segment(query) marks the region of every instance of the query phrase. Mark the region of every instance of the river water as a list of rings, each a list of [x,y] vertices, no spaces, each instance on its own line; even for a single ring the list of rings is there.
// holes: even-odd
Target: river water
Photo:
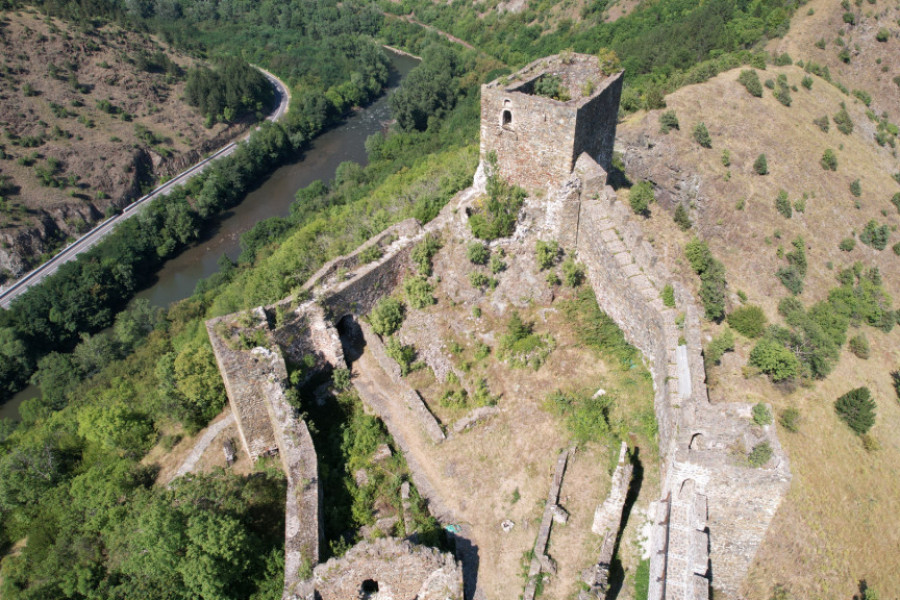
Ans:
[[[275,216],[287,216],[297,191],[317,180],[331,181],[340,162],[353,161],[364,165],[367,161],[364,143],[367,136],[382,130],[390,118],[388,99],[401,80],[419,61],[412,57],[385,50],[393,67],[393,71],[387,92],[367,107],[354,112],[345,122],[318,136],[297,161],[279,168],[255,190],[248,194],[241,203],[223,215],[205,238],[166,263],[158,272],[152,285],[135,295],[139,298],[147,298],[153,305],[163,307],[190,296],[199,280],[218,271],[218,260],[223,254],[235,261],[240,252],[239,237],[261,220]],[[0,418],[18,419],[18,407],[24,400],[40,395],[37,386],[30,385],[0,406]]]

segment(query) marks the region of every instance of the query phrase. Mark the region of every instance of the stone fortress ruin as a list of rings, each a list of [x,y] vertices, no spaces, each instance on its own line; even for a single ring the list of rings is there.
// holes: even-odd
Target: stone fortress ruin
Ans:
[[[278,454],[288,479],[284,598],[483,598],[474,578],[479,562],[471,556],[465,529],[450,535],[456,542],[456,558],[406,540],[390,539],[359,543],[342,557],[320,564],[322,490],[318,482],[315,450],[307,427],[287,401],[289,385],[285,361],[316,357],[304,376],[348,366],[338,329],[350,321],[376,366],[384,372],[389,390],[353,380],[363,404],[383,420],[409,465],[412,480],[439,522],[457,522],[436,492],[408,435],[414,428],[435,446],[460,433],[488,411],[443,428],[365,322],[354,321],[368,313],[378,299],[391,293],[413,269],[411,251],[427,234],[447,230],[466,235],[465,213],[484,193],[488,155],[495,155],[500,175],[530,193],[516,236],[541,235],[577,252],[600,306],[623,331],[627,340],[642,352],[653,379],[660,454],[661,494],[650,506],[650,600],[686,600],[735,597],[790,482],[789,464],[772,427],[753,427],[750,403],[710,403],[707,393],[701,343],[700,313],[691,294],[663,267],[630,210],[607,184],[623,73],[602,73],[597,57],[568,53],[537,60],[518,72],[482,87],[481,126],[481,161],[473,186],[454,197],[436,219],[424,226],[411,219],[391,227],[350,254],[327,263],[302,287],[310,300],[292,298],[245,313],[213,319],[206,324],[245,451],[253,458]],[[596,565],[583,575],[587,589],[580,597],[603,598],[631,470],[622,450],[609,497],[598,506],[592,529],[604,542]],[[555,568],[545,551],[550,526],[567,518],[558,503],[559,487],[571,450],[564,450],[557,463],[525,589],[526,600],[533,596],[538,573]],[[750,468],[745,452],[765,440],[773,448],[773,457],[761,468]],[[659,295],[667,283],[675,288],[676,308],[666,308]],[[536,94],[549,79],[557,85],[555,97]],[[375,246],[381,258],[365,263],[360,255]],[[518,597],[522,590],[510,589],[508,598]]]

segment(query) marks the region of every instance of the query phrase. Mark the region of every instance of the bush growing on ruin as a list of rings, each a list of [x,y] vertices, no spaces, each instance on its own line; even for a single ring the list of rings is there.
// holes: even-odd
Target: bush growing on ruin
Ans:
[[[415,309],[423,309],[436,303],[436,299],[432,296],[433,287],[426,277],[420,275],[406,278],[403,283],[403,288],[408,302],[411,307]]]
[[[401,375],[408,375],[414,368],[414,361],[416,357],[416,352],[414,347],[410,345],[403,345],[396,337],[392,336],[386,341],[385,350],[387,355],[399,364],[401,371]]]
[[[739,333],[749,338],[758,338],[763,334],[768,321],[762,308],[756,305],[748,305],[736,309],[730,313],[727,317],[728,324]]]
[[[634,213],[645,216],[649,216],[649,205],[656,201],[652,183],[648,181],[641,181],[632,187],[629,194],[629,203]]]
[[[486,245],[480,242],[471,242],[467,247],[467,258],[472,264],[481,265],[485,265],[489,259],[490,251]]]
[[[488,155],[486,167],[487,175],[487,189],[488,195],[474,213],[469,216],[469,224],[473,234],[477,238],[488,241],[511,235],[515,229],[519,211],[526,195],[525,191],[518,187],[510,185],[500,177],[496,154],[492,152]]]
[[[707,149],[712,147],[710,135],[707,128],[703,122],[699,122],[694,128],[692,134],[695,141],[702,147]]]
[[[577,262],[570,256],[568,256],[561,266],[565,283],[570,287],[578,287],[583,283],[585,276],[585,269],[583,264]]]
[[[614,400],[612,396],[608,394],[596,397],[588,393],[567,393],[557,390],[546,397],[544,407],[548,412],[564,419],[567,428],[578,443],[603,442],[610,431],[610,414],[613,408]]]
[[[837,399],[835,403],[835,409],[838,415],[856,434],[861,435],[867,433],[874,424],[876,417],[875,410],[877,406],[875,401],[872,397],[870,390],[866,387],[861,387],[851,390]]]
[[[673,308],[675,305],[674,289],[671,284],[666,284],[663,289],[661,293],[661,298],[663,303],[666,307]]]
[[[773,417],[768,407],[762,403],[758,403],[752,407],[752,419],[755,424],[761,426],[770,425],[773,421]]]
[[[676,114],[674,110],[669,110],[660,114],[659,119],[660,129],[660,133],[667,134],[673,129],[679,129],[679,122]]]
[[[748,456],[748,462],[751,467],[758,468],[765,466],[773,456],[773,451],[770,445],[766,440],[754,446]]]
[[[555,241],[545,242],[539,239],[536,243],[536,258],[538,265],[541,270],[545,270],[551,268],[557,260],[559,255],[559,244]]]
[[[405,308],[402,302],[394,298],[388,297],[380,299],[375,305],[369,315],[369,321],[375,333],[382,336],[390,336],[401,326],[405,316]]]
[[[548,335],[542,336],[533,332],[533,323],[523,320],[517,310],[513,311],[506,325],[506,332],[500,339],[498,347],[498,355],[502,360],[506,360],[512,367],[520,367],[530,366],[537,370],[543,363],[555,344],[553,338]]]
[[[443,246],[439,235],[435,234],[428,234],[422,242],[415,246],[411,253],[411,257],[416,266],[419,273],[424,276],[431,276],[433,268],[432,260],[438,250]]]
[[[763,93],[763,89],[757,73],[754,69],[749,69],[747,70],[742,70],[737,81],[742,84],[751,95],[755,97],[762,97]]]

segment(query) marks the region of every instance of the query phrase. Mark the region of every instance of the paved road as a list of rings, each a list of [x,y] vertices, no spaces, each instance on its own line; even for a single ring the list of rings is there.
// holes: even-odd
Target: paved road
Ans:
[[[25,275],[0,294],[0,307],[6,309],[14,299],[55,272],[64,264],[74,259],[81,253],[93,247],[114,229],[116,225],[135,215],[143,205],[170,192],[175,186],[183,184],[204,170],[211,162],[234,153],[239,142],[249,138],[249,132],[244,138],[230,143],[207,158],[199,162],[128,206],[119,214],[106,219],[62,250],[52,258]],[[279,102],[277,108],[266,120],[276,121],[282,118],[287,111],[290,100],[290,93],[286,85],[271,73],[261,68],[257,67],[275,87]]]

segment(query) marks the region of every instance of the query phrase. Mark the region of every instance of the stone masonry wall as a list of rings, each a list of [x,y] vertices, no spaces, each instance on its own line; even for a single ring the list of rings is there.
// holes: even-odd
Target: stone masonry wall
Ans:
[[[572,201],[571,188],[581,188],[580,211],[576,224],[578,257],[584,262],[600,306],[620,325],[628,340],[644,353],[654,381],[656,411],[659,427],[664,499],[660,504],[662,522],[653,528],[651,562],[651,599],[706,599],[711,585],[723,598],[734,598],[791,480],[787,459],[772,429],[751,427],[749,403],[710,404],[706,390],[700,331],[700,314],[690,294],[675,282],[676,309],[665,308],[659,296],[664,284],[673,280],[644,238],[629,209],[617,200],[614,191],[598,186],[606,174],[586,155],[580,156],[567,187],[571,192],[554,197],[555,201]],[[774,458],[762,468],[751,468],[731,454],[734,447],[743,447],[746,451],[765,440],[773,447]],[[676,316],[684,314],[683,328],[676,327]]]
[[[490,151],[496,152],[500,172],[504,178],[528,189],[545,189],[562,184],[568,178],[576,158],[585,151],[608,168],[611,162],[618,106],[622,83],[622,72],[601,80],[591,94],[585,97],[581,89],[568,89],[571,100],[563,101],[533,94],[534,82],[546,73],[558,76],[573,87],[581,74],[598,76],[597,57],[575,54],[565,63],[557,57],[540,59],[527,66],[505,83],[497,81],[481,86],[481,156],[483,162]]]

